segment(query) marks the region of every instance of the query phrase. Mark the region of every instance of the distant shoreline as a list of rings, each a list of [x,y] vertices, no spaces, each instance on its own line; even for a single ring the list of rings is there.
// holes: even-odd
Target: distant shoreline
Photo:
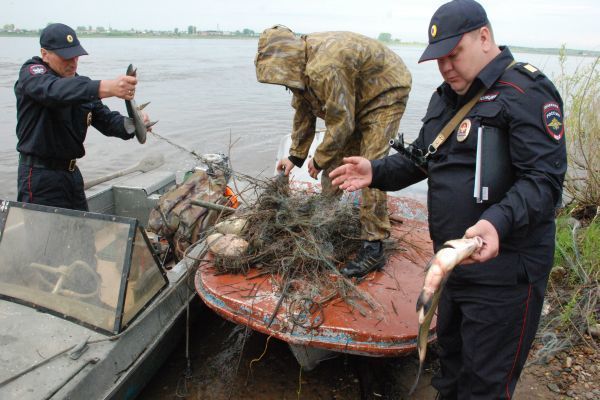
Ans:
[[[144,39],[189,39],[193,40],[212,39],[231,40],[229,39],[258,40],[258,35],[220,35],[216,34],[208,35],[195,35],[167,33],[128,33],[124,32],[114,33],[94,33],[78,32],[79,37],[92,38],[121,38]],[[560,55],[561,48],[538,48],[507,45],[513,53],[532,53],[537,54]],[[593,57],[600,57],[600,51],[594,51],[566,48],[566,56]],[[38,37],[40,33],[34,32],[0,32],[0,37]],[[404,42],[396,40],[386,42],[382,42],[389,46],[400,46],[425,47],[427,43],[417,42]]]

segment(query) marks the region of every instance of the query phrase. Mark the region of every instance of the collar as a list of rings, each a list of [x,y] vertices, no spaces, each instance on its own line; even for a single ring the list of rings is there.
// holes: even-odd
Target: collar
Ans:
[[[492,87],[496,81],[500,78],[505,71],[508,66],[514,59],[509,49],[505,46],[500,46],[501,52],[489,63],[482,69],[476,79],[477,79],[484,85],[488,88]]]

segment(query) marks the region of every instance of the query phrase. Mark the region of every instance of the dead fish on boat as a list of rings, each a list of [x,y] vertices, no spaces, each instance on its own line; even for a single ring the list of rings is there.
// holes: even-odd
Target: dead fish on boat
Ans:
[[[438,305],[441,293],[450,273],[455,267],[469,257],[483,245],[483,241],[480,237],[468,238],[464,238],[447,241],[436,253],[426,268],[426,275],[424,281],[424,285],[417,301],[416,308],[419,321],[419,326],[417,340],[417,346],[419,358],[419,367],[416,379],[408,394],[411,395],[416,388],[421,374],[426,354],[430,324]]]
[[[144,109],[150,102],[145,103],[139,106],[138,107],[135,100],[131,99],[132,100],[125,100],[126,107],[127,111],[129,117],[133,119],[135,127],[135,133],[136,137],[141,144],[145,143],[147,130],[159,121],[150,122],[147,124],[144,123],[143,115],[140,111]],[[137,70],[131,63],[127,68],[126,75],[131,76],[136,76]]]
[[[247,241],[237,235],[228,233],[229,234],[213,233],[207,237],[206,241],[209,247],[209,250],[216,256],[231,259],[240,257],[246,253],[249,245]]]

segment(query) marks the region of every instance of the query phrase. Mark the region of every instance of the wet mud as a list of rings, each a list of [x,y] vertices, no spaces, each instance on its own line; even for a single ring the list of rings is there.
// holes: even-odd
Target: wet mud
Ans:
[[[224,320],[202,305],[194,311],[197,317],[191,324],[190,345],[190,370],[185,355],[185,339],[180,343],[139,397],[144,400],[173,399],[202,399],[221,400],[236,399],[263,400],[280,399],[405,399],[416,374],[418,363],[416,355],[397,358],[374,358],[341,354],[337,357],[324,361],[311,371],[302,371],[286,343],[251,330]],[[435,391],[429,384],[435,363],[428,363],[416,393],[410,399],[435,399]]]

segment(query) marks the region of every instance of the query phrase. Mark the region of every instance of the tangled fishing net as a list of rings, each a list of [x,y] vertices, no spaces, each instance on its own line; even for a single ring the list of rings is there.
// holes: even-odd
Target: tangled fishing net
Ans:
[[[245,231],[242,235],[249,245],[247,254],[236,259],[217,263],[218,267],[225,272],[247,272],[247,268],[254,266],[266,271],[285,275],[301,277],[313,275],[320,277],[329,272],[336,272],[338,264],[345,261],[360,246],[360,222],[358,214],[358,208],[349,202],[317,194],[289,189],[286,178],[278,178],[271,181],[266,181],[254,204],[242,211],[235,217],[246,219]]]
[[[365,315],[364,304],[375,310],[377,304],[363,291],[357,290],[354,282],[341,275],[338,269],[353,256],[361,245],[361,226],[358,207],[354,201],[355,197],[331,197],[309,191],[291,189],[286,177],[280,176],[271,180],[261,181],[255,179],[250,189],[254,191],[253,201],[230,217],[228,221],[244,228],[238,235],[207,233],[207,241],[215,256],[213,261],[218,273],[238,273],[247,274],[252,267],[254,276],[262,274],[271,274],[279,286],[282,298],[288,299],[288,315],[293,319],[301,315],[317,314],[324,303],[336,297],[340,297]],[[295,321],[303,326],[307,321]],[[219,247],[219,241],[223,241],[224,245]],[[220,220],[227,222],[227,217]],[[243,239],[244,245],[238,239]]]

